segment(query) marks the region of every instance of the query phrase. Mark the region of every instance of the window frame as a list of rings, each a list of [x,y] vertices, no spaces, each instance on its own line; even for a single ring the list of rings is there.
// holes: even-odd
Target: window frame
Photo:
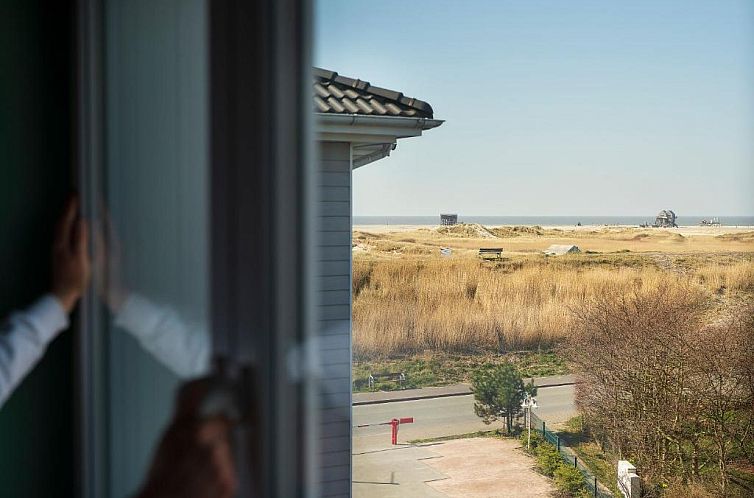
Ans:
[[[238,471],[242,486],[239,496],[317,496],[315,469],[317,411],[312,378],[299,375],[290,365],[291,353],[305,351],[314,332],[314,252],[315,196],[312,161],[313,142],[310,91],[311,7],[310,0],[206,0],[209,26],[210,240],[210,269],[211,329],[215,364],[224,366],[215,372],[241,385],[252,423],[236,433],[236,447],[240,449]],[[91,498],[107,496],[109,478],[106,334],[101,333],[106,319],[92,288],[82,301],[76,344],[77,496]],[[76,114],[77,184],[81,193],[84,215],[95,219],[104,190],[105,125],[104,86],[104,25],[102,0],[76,0]]]

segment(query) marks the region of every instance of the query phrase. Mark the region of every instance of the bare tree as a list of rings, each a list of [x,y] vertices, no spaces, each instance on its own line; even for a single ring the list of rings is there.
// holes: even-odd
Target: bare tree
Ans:
[[[752,392],[751,377],[752,364],[754,357],[751,350],[754,339],[754,328],[749,314],[745,318],[735,315],[699,330],[696,335],[697,340],[691,345],[694,359],[694,376],[691,391],[698,404],[699,418],[706,434],[715,447],[721,488],[725,493],[728,483],[728,467],[731,457],[731,452],[738,444],[751,438],[754,415],[754,396]]]
[[[652,289],[639,288],[630,296],[606,294],[590,301],[582,308],[575,311],[578,327],[564,349],[583,382],[577,389],[576,401],[595,437],[622,457],[635,459],[647,481],[680,479],[685,482],[700,480],[703,468],[717,468],[721,490],[724,494],[728,483],[728,469],[733,453],[742,454],[754,451],[746,445],[754,430],[754,329],[751,309],[740,309],[727,320],[718,319],[702,292],[691,285],[662,285]]]

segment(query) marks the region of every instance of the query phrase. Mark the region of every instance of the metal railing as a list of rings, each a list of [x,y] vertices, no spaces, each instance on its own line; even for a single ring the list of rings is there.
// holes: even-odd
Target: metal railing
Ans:
[[[574,466],[583,475],[586,488],[593,497],[600,498],[614,498],[615,495],[610,491],[609,487],[598,481],[597,477],[579,459],[575,451],[566,445],[557,434],[547,429],[545,421],[542,420],[533,413],[530,416],[531,429],[540,433],[546,441],[556,447],[560,456],[566,464]]]

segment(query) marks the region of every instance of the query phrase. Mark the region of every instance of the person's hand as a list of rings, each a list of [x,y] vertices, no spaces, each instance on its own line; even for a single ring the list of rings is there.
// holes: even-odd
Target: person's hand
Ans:
[[[71,312],[79,299],[85,291],[89,281],[91,269],[87,251],[88,226],[86,222],[78,217],[79,200],[75,194],[68,198],[63,214],[58,221],[52,251],[52,291],[67,313]]]
[[[94,255],[93,260],[95,272],[95,287],[99,296],[112,312],[118,314],[129,294],[123,285],[121,277],[121,253],[119,240],[107,210],[103,205],[101,209],[103,213],[101,220],[93,226]]]
[[[163,436],[152,463],[146,483],[138,498],[232,498],[236,493],[238,486],[230,440],[231,422],[220,416],[204,419],[198,418],[199,405],[209,386],[206,379],[189,383],[181,389],[176,413],[172,423]]]

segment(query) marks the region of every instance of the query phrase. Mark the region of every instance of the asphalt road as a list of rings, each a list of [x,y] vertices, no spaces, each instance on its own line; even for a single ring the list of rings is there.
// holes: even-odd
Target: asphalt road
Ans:
[[[353,422],[354,426],[387,422],[393,418],[414,417],[414,423],[400,426],[399,441],[404,442],[409,440],[431,438],[499,428],[503,426],[500,421],[487,426],[475,414],[473,408],[473,395],[459,396],[403,401],[380,404],[353,406]],[[537,397],[539,408],[533,412],[549,424],[561,423],[576,415],[576,411],[573,400],[574,394],[574,385],[540,388]],[[389,440],[390,426],[384,426],[353,428],[354,446],[354,453],[384,446],[385,439]]]

